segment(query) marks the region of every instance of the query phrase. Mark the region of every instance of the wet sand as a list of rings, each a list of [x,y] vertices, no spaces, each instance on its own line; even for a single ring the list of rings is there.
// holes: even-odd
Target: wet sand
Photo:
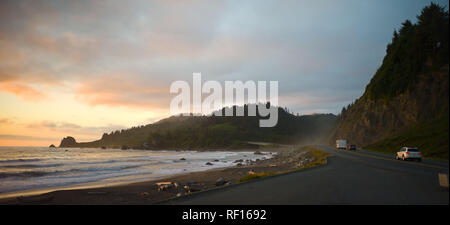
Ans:
[[[295,148],[260,149],[270,155],[275,155],[273,158],[255,161],[249,161],[243,158],[241,164],[232,167],[212,169],[205,171],[188,173],[157,180],[103,187],[91,188],[83,188],[71,190],[61,190],[33,196],[19,197],[15,197],[0,199],[0,204],[74,204],[88,204],[92,205],[115,204],[154,204],[172,198],[179,196],[188,195],[197,192],[229,185],[235,184],[237,180],[251,173],[270,172],[280,173],[287,172],[299,167],[299,164],[304,164],[313,160],[306,149]]]

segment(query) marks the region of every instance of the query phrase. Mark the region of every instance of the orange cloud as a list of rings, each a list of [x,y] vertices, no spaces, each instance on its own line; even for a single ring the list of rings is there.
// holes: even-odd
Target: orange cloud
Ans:
[[[33,136],[14,135],[10,135],[0,134],[0,146],[46,146],[51,145],[48,143],[52,143],[57,144],[58,142],[58,138],[39,137]]]
[[[15,123],[13,119],[7,118],[0,118],[0,125],[8,125],[13,124]]]
[[[26,125],[26,128],[36,129],[41,130],[45,129],[57,132],[78,134],[76,136],[97,136],[104,132],[108,132],[116,130],[124,129],[127,127],[120,125],[116,125],[110,124],[106,126],[82,126],[77,124],[66,122],[61,122],[44,120],[39,122],[30,123]],[[1,134],[0,137],[1,139]]]
[[[0,90],[6,92],[13,94],[22,98],[25,100],[36,101],[42,100],[47,98],[47,96],[41,92],[30,86],[28,86],[23,84],[8,82],[4,82],[6,83],[0,83]]]
[[[20,51],[15,46],[12,42],[5,40],[3,40],[0,36],[0,59],[2,63],[12,63],[23,62],[26,58],[26,56]]]
[[[121,106],[127,106],[140,108],[163,109],[167,109],[169,105],[171,97],[172,97],[169,92],[169,87],[161,87],[164,85],[158,84],[148,84],[137,77],[127,74],[121,75],[106,75],[88,79],[81,82],[78,88],[75,89],[75,98],[79,101],[92,106],[98,105]]]
[[[9,139],[5,139],[5,140],[0,139],[0,146],[36,146],[43,147],[48,146],[51,144],[55,144],[55,145],[59,144],[59,140],[55,138],[56,139],[50,140],[20,140],[12,139],[14,140]]]
[[[30,40],[31,46],[39,49],[46,53],[54,54],[66,58],[70,58],[75,63],[79,63],[87,61],[91,59],[99,52],[98,47],[99,46],[96,40],[92,38],[85,37],[71,33],[65,32],[56,37],[52,37],[35,34],[31,35]]]
[[[59,85],[58,86],[64,85],[56,74],[58,74],[47,64],[40,62],[42,58],[38,53],[30,54],[30,48],[25,48],[19,43],[6,39],[0,35],[0,82],[4,90],[10,90],[9,93],[23,93],[17,89],[34,89],[30,87],[24,87],[30,84]]]

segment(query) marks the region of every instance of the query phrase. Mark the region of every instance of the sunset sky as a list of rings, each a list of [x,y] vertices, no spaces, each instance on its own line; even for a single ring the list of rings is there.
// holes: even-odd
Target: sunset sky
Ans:
[[[177,80],[192,81],[192,72],[201,72],[204,80],[230,80],[279,81],[279,105],[301,114],[322,113],[339,113],[342,107],[359,97],[381,62],[393,33],[406,18],[416,22],[415,16],[431,1],[408,0],[398,1],[384,0],[322,1],[130,1],[0,1],[0,145],[28,145],[47,146],[52,143],[58,145],[62,137],[70,135],[81,141],[97,140],[105,132],[151,123],[170,115],[169,110],[170,101],[174,96],[169,93],[170,84]],[[434,1],[446,7],[449,1]]]

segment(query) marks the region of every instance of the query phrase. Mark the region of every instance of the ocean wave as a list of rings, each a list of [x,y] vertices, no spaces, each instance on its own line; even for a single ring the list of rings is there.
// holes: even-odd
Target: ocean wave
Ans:
[[[116,159],[101,161],[91,161],[77,162],[77,164],[86,164],[90,165],[101,164],[115,163],[132,162],[142,162],[151,161],[155,161],[154,159],[144,158],[131,158],[133,159],[127,158],[123,158],[125,159]]]
[[[35,171],[13,172],[0,172],[0,178],[15,177],[26,178],[35,177],[46,176],[55,175],[70,174],[76,172],[91,172],[93,173],[107,171],[119,171],[129,169],[137,168],[142,166],[144,165],[132,165],[128,166],[122,166],[108,167],[80,168],[74,168],[66,170],[44,171]]]
[[[0,178],[15,177],[24,177],[22,178],[29,177],[36,177],[43,176],[47,174],[48,174],[48,172],[38,171],[25,171],[27,172],[10,173],[6,172],[2,173],[0,173]]]
[[[38,158],[33,158],[31,159],[18,159],[4,160],[0,160],[0,163],[7,163],[22,162],[33,162],[42,161],[42,159]]]
[[[59,163],[55,164],[29,164],[11,165],[1,165],[0,168],[37,168],[54,167],[62,166],[65,164]]]

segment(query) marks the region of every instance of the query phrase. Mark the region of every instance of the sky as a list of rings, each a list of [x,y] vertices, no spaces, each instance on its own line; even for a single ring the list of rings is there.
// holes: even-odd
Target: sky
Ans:
[[[0,146],[47,146],[52,143],[58,145],[62,137],[71,135],[79,141],[92,141],[100,138],[103,133],[151,123],[170,116],[169,105],[174,95],[170,93],[170,84],[178,79],[192,82],[192,72],[202,72],[202,80],[231,81],[278,81],[279,105],[299,114],[326,113],[338,114],[342,108],[361,96],[366,86],[381,63],[393,33],[407,18],[413,22],[424,6],[429,5],[430,1],[416,0],[359,0],[269,1],[265,0],[235,1],[135,1],[81,1],[1,0],[0,5]],[[448,8],[448,1],[432,1],[439,4]]]

